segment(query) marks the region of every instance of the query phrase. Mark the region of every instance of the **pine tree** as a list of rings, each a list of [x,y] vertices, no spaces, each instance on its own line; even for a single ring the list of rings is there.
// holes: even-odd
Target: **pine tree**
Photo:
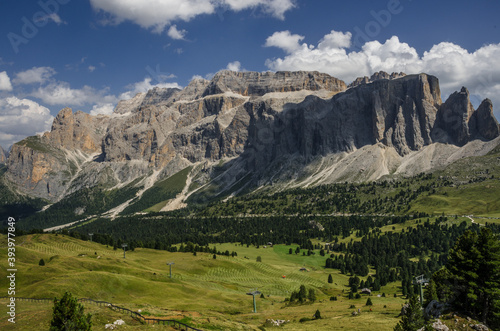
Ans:
[[[331,274],[329,274],[328,279],[328,283],[333,283],[333,279]]]
[[[424,320],[423,313],[421,309],[420,301],[418,296],[414,294],[410,299],[408,308],[406,310],[406,314],[402,316],[401,320],[394,329],[394,331],[416,331],[423,327],[425,323]]]
[[[91,330],[92,324],[91,320],[92,316],[90,313],[86,315],[84,313],[84,306],[78,303],[76,298],[69,292],[66,292],[60,300],[54,299],[53,315],[52,320],[50,323],[50,331],[67,330]]]
[[[304,285],[301,285],[299,289],[298,296],[298,300],[302,303],[306,300],[307,294],[307,293],[306,289]]]
[[[365,305],[368,306],[372,306],[373,304],[371,298],[368,298]]]
[[[40,258],[39,265],[40,266],[45,266],[45,262],[43,258],[41,260]]]
[[[437,295],[437,291],[435,281],[431,279],[427,287],[425,287],[424,295],[424,299],[425,305],[429,304],[431,301],[436,300],[438,299]]]
[[[500,328],[500,242],[498,238],[489,228],[483,227],[479,234],[468,231],[458,239],[455,245],[450,251],[446,267],[433,275],[440,298],[442,293],[446,293],[448,300],[454,308],[465,312],[494,328]]]
[[[318,310],[317,309],[314,315],[314,319],[320,319],[322,318],[321,315],[320,311]]]
[[[308,294],[308,299],[313,302],[316,301],[316,294],[314,289],[309,289]]]

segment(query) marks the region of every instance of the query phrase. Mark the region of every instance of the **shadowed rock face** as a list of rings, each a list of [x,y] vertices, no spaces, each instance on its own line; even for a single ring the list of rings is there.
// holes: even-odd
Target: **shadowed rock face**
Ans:
[[[477,110],[473,114],[469,122],[469,129],[472,137],[481,138],[485,140],[492,140],[500,135],[500,128],[497,122],[493,112],[493,106],[491,100],[485,99],[480,105]]]
[[[126,182],[150,174],[152,170],[161,171],[162,176],[170,175],[193,163],[205,162],[208,168],[222,159],[237,159],[239,175],[249,171],[256,176],[275,160],[299,156],[304,165],[315,158],[341,152],[352,152],[376,144],[393,150],[387,154],[404,156],[437,142],[445,142],[461,146],[474,139],[490,140],[499,136],[498,124],[493,114],[491,101],[487,100],[475,111],[470,103],[468,92],[465,88],[454,94],[443,104],[441,100],[438,78],[424,74],[412,75],[378,73],[347,89],[344,82],[328,75],[315,72],[288,72],[266,73],[221,71],[211,81],[196,78],[184,89],[154,89],[118,104],[113,114],[95,116],[65,108],[55,118],[51,131],[40,138],[30,138],[14,145],[8,161],[8,179],[23,192],[51,200],[55,200],[84,186],[96,185],[105,178],[112,178],[111,182]],[[106,176],[99,176],[106,169]]]
[[[285,155],[298,153],[308,160],[315,156],[341,152],[351,152],[366,145],[372,145],[380,142],[387,146],[395,148],[401,156],[420,149],[424,146],[432,143],[431,133],[441,101],[437,78],[421,74],[391,81],[387,80],[380,80],[373,83],[350,89],[327,100],[312,96],[305,99],[302,103],[291,105],[281,113],[273,112],[271,107],[264,102],[246,105],[254,121],[255,129],[249,137],[249,143],[256,151],[254,168],[262,167],[267,161]]]
[[[433,132],[433,140],[436,142],[444,142],[462,146],[474,139],[492,140],[500,135],[498,123],[493,113],[493,105],[489,99],[485,99],[475,111],[469,99],[469,91],[463,86],[461,91],[453,93],[444,104],[440,107],[437,118],[435,129]]]

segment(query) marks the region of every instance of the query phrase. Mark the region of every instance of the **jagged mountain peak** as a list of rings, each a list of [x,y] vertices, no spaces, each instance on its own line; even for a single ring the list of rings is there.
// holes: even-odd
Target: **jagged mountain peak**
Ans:
[[[237,72],[224,70],[218,73],[210,80],[194,79],[182,90],[174,88],[156,88],[119,103],[111,116],[93,116],[65,108],[55,118],[51,132],[41,137],[16,144],[9,158],[7,178],[22,192],[54,201],[80,188],[98,185],[122,185],[137,180],[144,185],[144,178],[154,180],[172,175],[189,166],[197,169],[193,179],[200,187],[214,180],[216,164],[227,163],[228,172],[218,189],[228,189],[244,177],[254,185],[275,176],[284,180],[306,168],[315,160],[329,159],[328,167],[315,184],[340,180],[372,180],[397,171],[417,171],[416,167],[402,167],[403,161],[416,153],[423,153],[422,159],[439,157],[423,151],[438,142],[448,143],[453,150],[476,139],[491,140],[499,136],[498,124],[493,114],[491,101],[485,100],[477,110],[472,109],[466,89],[455,93],[442,104],[438,78],[427,74],[375,73],[370,83],[347,88],[344,82],[329,75],[316,72]],[[342,160],[350,160],[349,171],[337,169]],[[366,170],[362,175],[356,170],[358,165]],[[486,146],[473,153],[487,152]]]
[[[391,74],[387,74],[389,73],[382,71],[380,71],[375,73],[370,77],[367,76],[361,77],[356,78],[353,82],[348,85],[348,88],[350,88],[365,84],[368,84],[378,80],[386,79],[389,80],[400,78],[406,76],[406,74],[402,72],[396,73],[398,72],[394,72]]]

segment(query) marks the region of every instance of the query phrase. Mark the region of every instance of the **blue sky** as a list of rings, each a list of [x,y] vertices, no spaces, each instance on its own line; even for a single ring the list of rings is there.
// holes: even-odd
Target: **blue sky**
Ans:
[[[485,97],[492,99],[495,106],[500,104],[500,2],[491,0],[468,1],[386,0],[380,1],[288,0],[40,0],[2,0],[0,4],[0,145],[7,147],[26,136],[48,130],[55,115],[65,106],[91,113],[110,113],[118,101],[157,85],[164,87],[185,87],[194,76],[209,78],[220,69],[259,71],[274,70],[316,70],[326,72],[349,83],[356,77],[371,74],[378,70],[412,73],[425,72],[439,76],[443,98],[463,86],[469,87],[475,107]],[[500,118],[499,106],[495,108],[496,117]]]

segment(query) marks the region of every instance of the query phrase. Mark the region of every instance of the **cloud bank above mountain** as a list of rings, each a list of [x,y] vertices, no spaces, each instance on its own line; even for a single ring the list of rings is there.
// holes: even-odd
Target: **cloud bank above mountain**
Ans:
[[[317,45],[301,42],[307,37],[297,34],[293,34],[289,31],[278,31],[267,38],[264,46],[281,48],[284,52],[285,56],[266,60],[266,66],[273,71],[284,70],[303,70],[324,72],[341,79],[348,83],[361,76],[369,76],[375,72],[381,71],[392,72],[404,72],[410,74],[424,72],[438,77],[444,98],[465,85],[472,94],[472,102],[477,106],[482,98],[490,98],[494,103],[497,118],[500,118],[500,55],[500,44],[489,44],[471,52],[451,42],[442,42],[420,55],[414,47],[394,36],[382,43],[378,41],[370,41],[361,46],[360,51],[350,50],[353,42],[351,33],[332,30],[319,41]]]

